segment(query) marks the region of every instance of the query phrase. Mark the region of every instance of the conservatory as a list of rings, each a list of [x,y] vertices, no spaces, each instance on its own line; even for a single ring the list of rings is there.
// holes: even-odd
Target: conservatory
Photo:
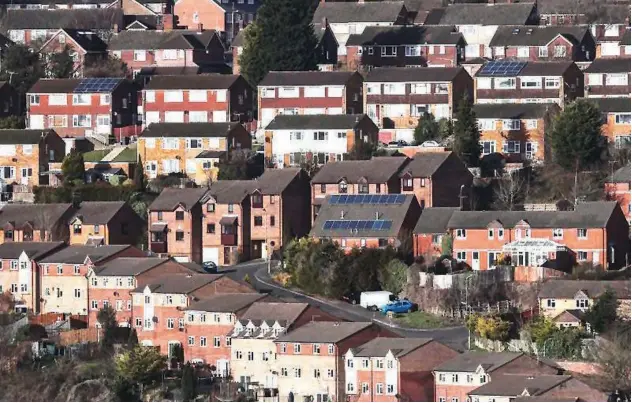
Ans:
[[[506,256],[511,256],[511,261],[513,266],[521,266],[540,267],[546,262],[552,260],[556,260],[559,252],[569,253],[569,249],[563,245],[547,239],[522,239],[510,242],[503,246],[503,254]]]

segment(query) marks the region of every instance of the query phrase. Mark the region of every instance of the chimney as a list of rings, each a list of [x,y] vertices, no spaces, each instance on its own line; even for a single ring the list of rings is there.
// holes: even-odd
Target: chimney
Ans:
[[[341,211],[340,214],[340,219],[344,219],[345,215],[344,211]]]
[[[172,31],[174,27],[174,18],[172,14],[166,14],[162,16],[163,27],[163,31]]]
[[[379,220],[379,213],[380,212],[376,211],[375,216],[375,220]]]
[[[201,23],[199,24],[197,24],[197,30],[198,32],[202,32],[203,30],[203,24]]]
[[[322,30],[325,30],[328,23],[328,21],[327,17],[323,17],[321,23],[322,26],[321,27]]]

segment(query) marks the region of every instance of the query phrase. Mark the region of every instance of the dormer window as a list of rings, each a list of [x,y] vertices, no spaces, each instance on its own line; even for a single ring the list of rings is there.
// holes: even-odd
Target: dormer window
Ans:
[[[413,178],[404,178],[402,182],[404,192],[405,191],[412,191],[413,189]]]
[[[252,195],[252,207],[255,208],[262,208],[263,206],[263,197],[260,193],[256,193]]]
[[[369,192],[369,185],[366,183],[362,183],[358,185],[358,193],[361,194],[368,194]]]
[[[338,192],[342,194],[346,194],[348,190],[348,186],[346,182],[345,181],[341,181],[338,186]]]

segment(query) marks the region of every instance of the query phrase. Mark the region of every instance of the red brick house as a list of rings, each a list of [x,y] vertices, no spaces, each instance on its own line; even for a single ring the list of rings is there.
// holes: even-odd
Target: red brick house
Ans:
[[[366,402],[378,401],[387,402],[411,401],[428,402],[434,400],[434,380],[432,371],[438,365],[457,356],[458,352],[432,339],[424,338],[406,338],[402,339],[378,337],[360,346],[349,349],[345,355],[345,376],[349,401]]]
[[[451,207],[428,207],[423,210],[419,219],[414,229],[413,244],[413,252],[415,256],[421,256],[425,258],[427,262],[433,262],[443,254],[442,241],[447,232],[448,223],[453,214],[459,208]]]
[[[589,67],[584,71],[585,81],[585,96],[589,98],[606,97],[627,97],[630,93],[631,87],[630,56],[626,58],[616,59],[597,59],[591,63]]]
[[[83,77],[85,67],[96,62],[103,59],[106,54],[107,44],[95,33],[97,32],[73,29],[60,29],[57,33],[53,34],[50,39],[43,44],[40,50],[47,58],[52,54],[61,52],[67,49],[72,57],[74,62],[74,66],[73,77]]]
[[[102,201],[87,201],[80,203],[75,203],[73,214],[68,222],[70,235],[69,244],[87,245],[137,244],[143,233],[144,221],[132,208],[129,204],[123,201],[106,202]]]
[[[135,86],[132,82],[118,78],[86,78],[82,79],[40,79],[27,91],[27,128],[32,129],[53,129],[62,137],[91,138],[100,143],[106,145],[112,142],[126,142],[130,136],[137,135],[140,131],[137,125],[137,99]]]
[[[610,200],[616,200],[629,223],[630,221],[632,207],[631,196],[631,166],[629,165],[624,166],[616,171],[606,180],[605,187],[605,192]]]

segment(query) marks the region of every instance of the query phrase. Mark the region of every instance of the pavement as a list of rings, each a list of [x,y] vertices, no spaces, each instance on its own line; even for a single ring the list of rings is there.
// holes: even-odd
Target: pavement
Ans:
[[[453,348],[463,351],[467,349],[467,330],[464,326],[446,328],[428,329],[421,329],[405,328],[392,324],[385,316],[378,312],[371,312],[359,306],[340,301],[328,300],[303,294],[294,290],[290,290],[275,284],[268,274],[266,262],[262,260],[256,260],[233,266],[220,268],[220,273],[224,273],[233,279],[243,281],[244,277],[248,275],[254,288],[259,292],[267,293],[281,300],[291,301],[306,302],[330,314],[349,321],[372,321],[380,326],[404,337],[426,337],[433,338]]]

